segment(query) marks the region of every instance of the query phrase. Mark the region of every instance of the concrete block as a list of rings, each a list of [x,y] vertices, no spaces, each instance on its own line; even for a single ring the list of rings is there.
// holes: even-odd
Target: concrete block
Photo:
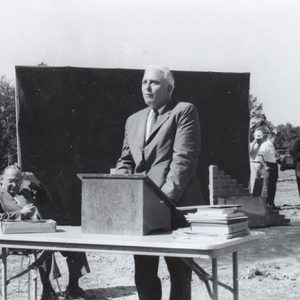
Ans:
[[[285,225],[290,223],[290,219],[285,218],[285,216],[280,214],[276,215],[270,214],[271,215],[266,215],[266,226],[278,226]]]
[[[279,210],[274,210],[266,207],[266,201],[264,197],[254,197],[251,195],[247,196],[232,197],[227,199],[223,199],[217,204],[237,204],[241,205],[240,210],[244,212],[248,216],[249,222],[249,227],[251,228],[260,227],[275,226],[289,224],[290,220],[281,215]]]
[[[247,196],[245,195],[251,196],[248,188],[239,188],[239,190],[238,190],[240,195],[244,195]]]

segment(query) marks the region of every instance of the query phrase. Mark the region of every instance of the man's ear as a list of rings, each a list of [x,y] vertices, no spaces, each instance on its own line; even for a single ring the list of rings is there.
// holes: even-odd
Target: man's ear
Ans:
[[[173,86],[172,85],[168,85],[168,93],[171,95],[173,91]]]

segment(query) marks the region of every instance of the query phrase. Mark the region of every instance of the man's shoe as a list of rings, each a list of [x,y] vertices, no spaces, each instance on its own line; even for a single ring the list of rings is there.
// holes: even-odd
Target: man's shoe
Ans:
[[[281,208],[277,206],[273,205],[272,208],[275,210],[281,210]]]
[[[67,287],[66,292],[66,299],[86,300],[87,296],[85,292],[85,291],[78,286],[79,287]]]
[[[59,298],[54,291],[49,291],[51,292],[43,292],[41,296],[41,300],[59,300]]]
[[[269,204],[268,203],[267,208],[274,210],[281,210],[281,208],[277,206],[273,205],[275,204],[271,205],[273,204]]]

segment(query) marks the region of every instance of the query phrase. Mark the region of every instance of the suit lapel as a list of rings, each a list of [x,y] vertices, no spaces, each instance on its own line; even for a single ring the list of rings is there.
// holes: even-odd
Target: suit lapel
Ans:
[[[173,108],[174,108],[175,104],[174,102],[170,102],[165,108],[161,114],[159,115],[158,119],[155,124],[146,143],[147,144],[151,141],[153,137],[157,132],[162,125],[167,121],[171,113]]]
[[[150,112],[150,108],[146,108],[146,109],[142,111],[139,117],[138,121],[136,125],[138,127],[136,133],[137,145],[138,143],[139,149],[141,149],[143,148],[145,144],[145,140],[146,126],[148,116]]]

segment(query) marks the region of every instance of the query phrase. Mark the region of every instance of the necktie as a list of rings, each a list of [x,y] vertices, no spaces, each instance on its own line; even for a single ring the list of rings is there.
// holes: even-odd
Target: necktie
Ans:
[[[153,114],[152,112],[152,115],[150,127],[150,134],[151,134],[156,122],[158,118],[158,114],[159,115],[157,111],[152,110]]]
[[[148,120],[147,124],[146,137],[146,141],[149,138],[157,120],[158,116],[159,115],[157,111],[151,110]]]

